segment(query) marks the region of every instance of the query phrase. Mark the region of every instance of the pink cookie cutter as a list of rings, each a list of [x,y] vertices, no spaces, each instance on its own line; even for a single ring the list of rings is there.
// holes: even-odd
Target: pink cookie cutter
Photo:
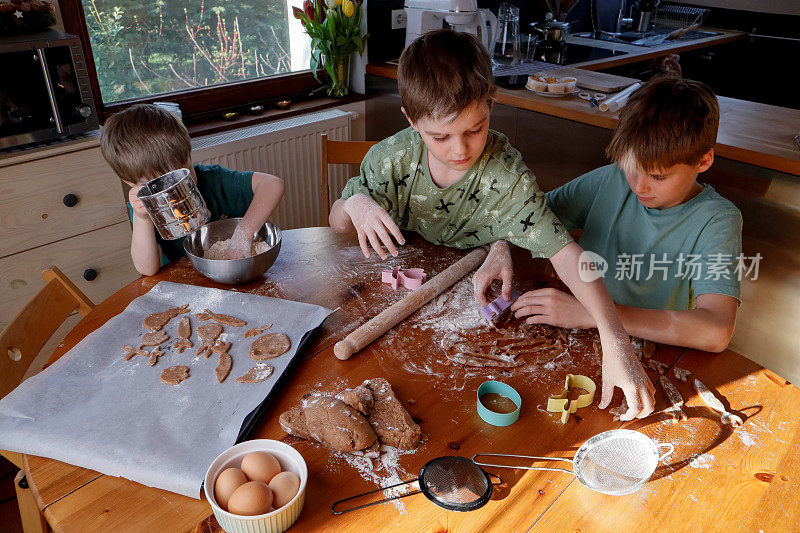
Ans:
[[[381,279],[383,283],[391,284],[392,288],[396,289],[401,285],[411,290],[416,290],[425,282],[427,275],[422,268],[412,268],[404,270],[396,266],[393,270],[386,270],[382,271]]]

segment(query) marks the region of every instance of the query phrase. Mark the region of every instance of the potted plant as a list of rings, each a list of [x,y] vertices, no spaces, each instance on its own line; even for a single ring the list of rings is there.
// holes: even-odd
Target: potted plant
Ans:
[[[362,19],[362,0],[305,0],[302,10],[296,7],[293,8],[294,17],[300,20],[306,32],[311,38],[311,54],[310,67],[316,79],[318,66],[322,64],[330,79],[327,94],[331,97],[343,97],[349,93],[349,74],[351,54],[357,50],[362,56],[368,35],[362,35],[360,27]]]

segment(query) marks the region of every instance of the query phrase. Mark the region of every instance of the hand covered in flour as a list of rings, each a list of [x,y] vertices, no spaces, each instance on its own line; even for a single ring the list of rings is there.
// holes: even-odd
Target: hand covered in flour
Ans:
[[[476,301],[482,306],[488,305],[490,301],[486,296],[486,292],[492,281],[497,279],[502,281],[502,295],[506,300],[510,300],[510,295],[512,287],[513,275],[513,266],[510,249],[508,243],[503,240],[498,240],[491,245],[490,251],[483,263],[476,273],[473,278],[474,296]]]
[[[247,231],[242,228],[241,223],[236,229],[233,234],[230,241],[229,246],[225,254],[224,259],[228,260],[249,257],[252,255],[252,237],[248,238]]]
[[[653,412],[655,403],[654,397],[655,389],[641,364],[635,356],[629,341],[620,339],[613,339],[613,347],[607,347],[604,341],[603,346],[601,400],[598,406],[602,410],[608,407],[612,399],[615,387],[619,387],[623,391],[629,411],[620,416],[620,420],[627,421],[636,418],[644,418]]]
[[[344,210],[350,218],[358,234],[358,238],[361,249],[366,258],[370,258],[369,246],[371,246],[382,259],[386,259],[389,255],[384,251],[383,246],[394,256],[399,255],[392,237],[400,244],[404,244],[405,240],[398,226],[387,212],[375,200],[364,194],[356,194],[344,201]]]
[[[596,327],[595,321],[583,305],[574,296],[553,288],[545,288],[527,292],[515,301],[511,308],[515,317],[521,317],[528,316],[526,322],[532,324],[548,324],[556,327],[587,329]]]

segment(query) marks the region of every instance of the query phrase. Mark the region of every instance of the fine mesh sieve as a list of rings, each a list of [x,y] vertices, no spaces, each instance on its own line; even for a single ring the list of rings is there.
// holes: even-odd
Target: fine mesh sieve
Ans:
[[[381,488],[337,501],[332,504],[331,511],[336,515],[394,500],[422,492],[432,502],[445,509],[455,511],[470,511],[481,507],[487,503],[491,497],[493,486],[503,482],[497,475],[498,483],[493,483],[486,472],[481,469],[474,461],[461,456],[444,456],[433,459],[424,465],[418,478]],[[345,502],[363,497],[367,495],[410,484],[418,481],[420,490],[405,493],[355,507],[338,510],[335,508]]]
[[[659,461],[669,456],[674,450],[673,444],[667,443],[657,444],[646,435],[632,430],[619,429],[600,433],[587,441],[577,450],[574,459],[506,454],[486,453],[476,454],[472,458],[478,466],[556,471],[573,474],[585,486],[595,491],[610,495],[625,495],[638,491],[654,472]],[[478,456],[493,457],[508,457],[549,461],[565,461],[573,464],[573,471],[557,468],[522,466],[484,463],[474,460]],[[663,455],[659,454],[662,447],[668,450]]]

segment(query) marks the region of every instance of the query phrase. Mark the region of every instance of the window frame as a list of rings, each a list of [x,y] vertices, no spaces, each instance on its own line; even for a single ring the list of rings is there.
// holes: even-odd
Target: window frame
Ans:
[[[282,100],[308,96],[311,91],[320,87],[310,70],[283,74],[250,80],[245,80],[201,88],[173,92],[107,104],[103,102],[96,67],[81,0],[60,0],[59,5],[65,32],[75,35],[80,39],[94,101],[94,106],[101,124],[113,114],[135,104],[167,100],[178,103],[186,121],[191,122],[211,118],[219,118],[222,113],[251,105],[261,105]]]

